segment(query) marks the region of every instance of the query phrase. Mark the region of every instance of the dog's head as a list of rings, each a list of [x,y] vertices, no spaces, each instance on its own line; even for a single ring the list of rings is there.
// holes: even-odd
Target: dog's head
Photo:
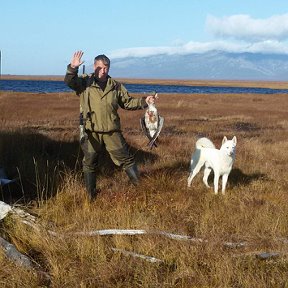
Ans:
[[[237,139],[235,135],[232,139],[233,140],[228,140],[226,136],[225,135],[222,141],[222,145],[220,150],[224,151],[228,156],[235,156],[236,152]]]

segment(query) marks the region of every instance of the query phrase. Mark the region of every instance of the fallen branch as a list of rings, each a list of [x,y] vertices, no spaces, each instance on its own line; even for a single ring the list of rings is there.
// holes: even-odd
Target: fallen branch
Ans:
[[[0,201],[0,220],[4,219],[7,215],[12,209],[12,207],[4,202]]]
[[[59,237],[66,236],[80,236],[91,237],[95,236],[116,235],[150,235],[154,235],[163,236],[170,239],[184,241],[190,241],[196,243],[208,243],[208,240],[200,238],[192,237],[188,235],[181,235],[167,232],[163,231],[149,231],[141,229],[107,229],[87,231],[73,232],[62,234],[49,230],[44,229],[50,235]],[[0,201],[0,220],[6,217],[9,212],[19,217],[22,223],[31,227],[40,233],[42,227],[36,224],[36,217],[26,212],[19,208],[14,208],[9,205],[5,203]],[[268,259],[278,257],[282,255],[277,252],[264,252],[260,253],[253,252],[234,255],[235,257],[251,255],[255,255],[258,259]],[[130,256],[141,258],[151,262],[155,261],[157,262],[162,260],[156,258],[135,253],[120,249],[112,248],[113,251],[121,252],[125,255]],[[221,244],[227,248],[235,249],[249,246],[250,244],[246,242],[225,242]],[[287,245],[288,241],[286,238],[279,238],[275,239]],[[16,262],[21,263],[20,260]]]
[[[278,252],[260,252],[256,251],[258,252],[249,252],[237,254],[234,254],[232,257],[236,258],[241,257],[255,257],[261,260],[266,260],[271,259],[278,258],[287,254]]]
[[[6,257],[17,265],[23,267],[27,269],[33,270],[37,273],[38,277],[48,283],[52,280],[49,274],[41,270],[39,265],[34,264],[27,256],[19,252],[15,246],[1,237],[0,238],[0,245]]]
[[[186,240],[200,243],[204,242],[208,242],[207,241],[200,238],[197,238],[185,235],[182,235],[170,233],[163,231],[150,231],[139,229],[104,229],[102,230],[85,231],[75,232],[69,233],[69,235],[82,236],[86,236],[91,237],[99,235],[101,236],[106,235],[141,235],[145,234],[154,235],[158,235],[166,237],[171,239],[178,240]]]
[[[51,278],[49,274],[41,270],[40,265],[37,264],[31,261],[29,257],[19,252],[15,246],[11,243],[4,239],[5,238],[0,237],[0,245],[6,257],[13,262],[20,266],[25,268],[34,270],[40,278],[45,279],[46,282],[50,282]],[[0,220],[4,219],[9,213],[11,213],[20,217],[22,223],[30,226],[39,231],[40,230],[35,222],[36,218],[32,215],[18,208],[12,207],[4,202],[0,201]]]
[[[23,254],[18,251],[15,246],[7,241],[1,237],[0,238],[0,245],[3,249],[4,253],[6,257],[14,262],[18,265],[23,266],[26,268],[33,268],[33,264],[29,258]]]
[[[119,252],[126,256],[130,256],[136,258],[140,258],[152,263],[164,263],[164,261],[154,257],[148,256],[147,256],[133,252],[121,249],[113,248],[112,247],[112,251],[117,252]]]

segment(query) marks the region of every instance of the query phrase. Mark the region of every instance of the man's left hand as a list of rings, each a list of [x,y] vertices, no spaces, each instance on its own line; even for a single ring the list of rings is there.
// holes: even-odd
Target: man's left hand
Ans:
[[[157,93],[154,95],[148,95],[145,100],[148,105],[150,104],[154,104],[156,99],[158,99],[158,97]]]

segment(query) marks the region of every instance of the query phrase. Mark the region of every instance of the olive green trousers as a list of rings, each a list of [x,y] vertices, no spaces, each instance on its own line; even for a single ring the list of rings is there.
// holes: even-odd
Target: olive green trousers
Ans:
[[[95,172],[98,165],[98,161],[100,153],[103,152],[104,147],[106,149],[115,165],[118,166],[123,167],[123,169],[127,169],[135,164],[134,157],[129,151],[129,147],[124,138],[121,132],[117,132],[99,133],[87,131],[86,130],[87,136],[81,145],[82,150],[84,154],[83,161],[83,172]]]

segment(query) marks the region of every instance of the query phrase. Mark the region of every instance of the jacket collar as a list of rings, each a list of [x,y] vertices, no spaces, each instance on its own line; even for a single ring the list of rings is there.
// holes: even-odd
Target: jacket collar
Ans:
[[[103,92],[102,98],[103,97],[116,87],[117,83],[108,75],[107,77],[107,81],[105,90],[104,91],[100,90]],[[95,77],[94,73],[93,72],[91,79],[92,81],[91,86],[97,87],[97,88],[101,89],[99,84],[97,83],[99,82]]]

